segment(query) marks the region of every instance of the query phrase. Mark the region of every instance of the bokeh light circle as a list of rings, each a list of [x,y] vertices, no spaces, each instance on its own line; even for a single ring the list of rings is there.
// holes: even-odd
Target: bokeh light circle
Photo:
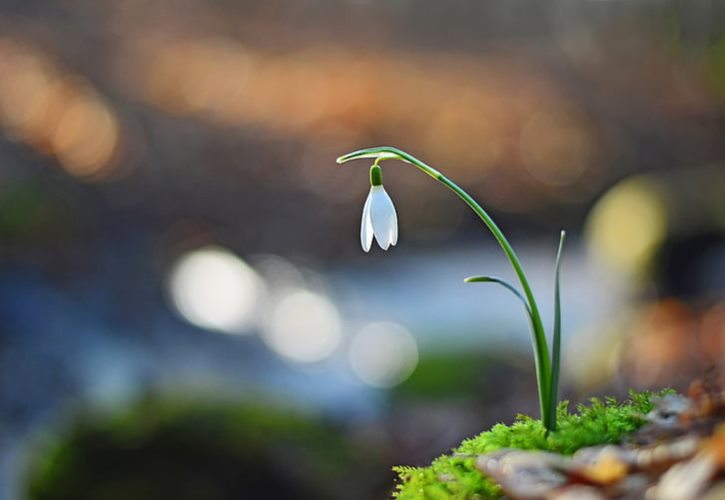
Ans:
[[[342,338],[342,323],[336,308],[328,298],[321,294],[306,289],[292,289],[281,293],[273,305],[263,332],[263,339],[274,352],[287,359],[302,363],[312,363],[321,361],[329,357],[338,346]]]
[[[587,221],[586,230],[589,247],[593,254],[602,262],[614,269],[628,274],[641,272],[658,246],[666,236],[668,223],[666,200],[657,185],[645,176],[626,180],[613,187],[594,206]]]
[[[413,373],[418,361],[418,348],[415,340],[409,331],[399,324],[388,322],[381,322],[368,324],[354,336],[350,346],[349,357],[351,367],[356,376],[364,383],[377,388],[388,388],[396,386],[405,380]]]
[[[184,318],[199,327],[234,334],[246,333],[255,320],[257,310],[263,290],[263,284],[257,273],[236,255],[224,249],[216,247],[205,247],[182,256],[173,267],[169,283],[169,291],[174,304]]]

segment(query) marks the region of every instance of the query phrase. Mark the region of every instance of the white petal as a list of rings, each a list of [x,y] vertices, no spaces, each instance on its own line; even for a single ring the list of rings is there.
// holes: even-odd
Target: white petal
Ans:
[[[394,241],[397,242],[397,217],[394,205],[390,197],[382,186],[373,186],[371,189],[370,218],[375,238],[382,249],[387,250]]]
[[[391,245],[394,246],[398,243],[398,225],[397,214],[394,205],[392,205],[392,199],[391,202],[393,213],[393,223],[390,228],[391,234]]]
[[[360,235],[362,248],[365,252],[369,252],[372,244],[373,234],[373,228],[370,216],[370,209],[372,194],[372,190],[371,190],[364,205],[361,222],[361,228]]]

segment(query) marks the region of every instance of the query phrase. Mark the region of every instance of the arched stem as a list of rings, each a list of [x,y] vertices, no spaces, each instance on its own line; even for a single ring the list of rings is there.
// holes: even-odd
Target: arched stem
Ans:
[[[532,333],[532,344],[535,355],[535,362],[541,418],[546,430],[553,430],[554,420],[551,415],[551,404],[550,400],[551,392],[551,362],[547,345],[546,336],[537,304],[521,264],[514,250],[503,233],[487,212],[467,193],[456,184],[440,172],[409,154],[396,148],[384,146],[360,150],[343,155],[337,159],[338,164],[357,159],[370,158],[374,159],[376,164],[384,160],[397,159],[413,165],[447,187],[466,203],[478,216],[493,235],[503,250],[512,266],[520,282],[529,307]]]

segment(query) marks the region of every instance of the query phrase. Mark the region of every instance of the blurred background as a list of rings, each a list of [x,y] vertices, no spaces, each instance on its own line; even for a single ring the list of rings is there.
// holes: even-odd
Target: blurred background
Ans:
[[[442,169],[489,209],[517,248],[550,325],[554,258],[560,228],[570,231],[562,270],[564,325],[562,395],[576,402],[599,394],[625,395],[628,388],[687,388],[690,381],[725,358],[725,4],[715,1],[361,0],[113,0],[0,0],[0,499],[91,499],[384,498],[392,488],[391,464],[421,465],[498,421],[510,422],[518,412],[537,415],[536,387],[527,321],[515,299],[500,288],[462,284],[466,275],[491,274],[514,280],[507,261],[478,220],[451,193],[408,165],[385,163],[386,188],[396,203],[401,231],[397,248],[363,254],[359,241],[360,214],[369,186],[366,162],[336,166],[336,156],[360,147],[395,145]]]

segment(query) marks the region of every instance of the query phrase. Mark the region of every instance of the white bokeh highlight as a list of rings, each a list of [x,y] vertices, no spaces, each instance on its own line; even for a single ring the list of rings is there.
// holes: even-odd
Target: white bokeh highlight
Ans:
[[[365,384],[379,388],[391,388],[406,380],[414,371],[418,361],[418,348],[415,340],[409,331],[399,324],[388,322],[379,322],[369,324],[363,328],[354,336],[350,345],[349,356],[350,365],[355,375]]]
[[[171,272],[168,287],[172,301],[177,310],[187,321],[201,328],[232,334],[241,334],[248,333],[256,320],[258,307],[264,292],[264,285],[258,274],[234,253],[219,247],[206,247],[185,254],[174,265]]]
[[[275,353],[291,361],[302,363],[313,363],[323,361],[332,355],[342,340],[342,321],[334,304],[324,295],[305,289],[289,289],[280,293],[274,300],[262,334],[263,340]]]

